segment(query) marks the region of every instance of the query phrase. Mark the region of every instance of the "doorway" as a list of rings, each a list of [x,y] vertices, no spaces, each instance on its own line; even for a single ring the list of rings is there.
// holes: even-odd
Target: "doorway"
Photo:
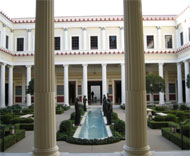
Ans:
[[[9,86],[7,82],[5,85],[5,105],[8,106],[8,86]]]
[[[122,99],[121,94],[121,81],[115,81],[115,103],[117,104],[121,104],[121,97]]]
[[[69,84],[69,104],[72,105],[74,104],[76,96],[76,82],[74,81],[70,81]]]
[[[96,104],[101,103],[102,99],[102,81],[88,81],[88,103],[91,104]],[[91,93],[94,92],[94,95],[92,100],[92,97]]]

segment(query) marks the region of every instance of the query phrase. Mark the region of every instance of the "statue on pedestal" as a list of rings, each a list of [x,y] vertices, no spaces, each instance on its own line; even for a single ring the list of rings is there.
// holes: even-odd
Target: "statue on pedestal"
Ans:
[[[110,125],[112,122],[111,118],[112,114],[112,109],[113,111],[112,105],[109,99],[107,101],[107,112],[106,116],[107,120],[107,125]]]
[[[86,95],[84,95],[83,99],[84,109],[85,113],[87,111],[86,102],[88,101],[86,97]]]

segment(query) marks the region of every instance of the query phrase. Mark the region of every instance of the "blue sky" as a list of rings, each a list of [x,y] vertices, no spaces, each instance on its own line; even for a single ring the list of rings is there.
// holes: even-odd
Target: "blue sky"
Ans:
[[[55,2],[55,16],[72,16],[93,15],[122,15],[123,13],[123,0],[54,0]],[[190,0],[142,0],[143,10],[143,14],[145,15],[149,14],[150,15],[160,14],[161,15],[170,15],[179,14],[189,3],[190,5]],[[34,17],[35,15],[35,4],[36,0],[0,0],[0,10],[2,11],[10,17],[12,18],[19,17]]]

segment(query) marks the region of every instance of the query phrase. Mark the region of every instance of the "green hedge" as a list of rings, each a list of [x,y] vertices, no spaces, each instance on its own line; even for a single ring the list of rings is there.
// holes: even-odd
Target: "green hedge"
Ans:
[[[14,135],[9,135],[4,138],[5,142],[5,149],[9,148],[11,146],[17,142],[21,140],[25,137],[25,130],[21,130],[17,129],[16,128],[15,133]],[[0,139],[0,151],[2,151],[2,139]]]
[[[20,129],[24,129],[28,131],[30,131],[34,130],[34,124],[32,123],[21,123],[20,125]]]
[[[161,129],[162,135],[162,136],[166,138],[172,142],[180,147],[181,147],[181,134],[177,133],[174,133],[170,132],[170,128],[163,128]],[[190,147],[190,139],[185,136],[183,136],[183,147],[184,149],[188,149],[189,151]]]
[[[148,120],[148,127],[152,129],[159,129],[165,127],[169,127],[170,124],[176,124],[174,122],[162,121],[160,121]]]
[[[22,118],[16,117],[18,118],[11,119],[10,121],[12,124],[21,123],[32,123],[35,121],[31,118]]]

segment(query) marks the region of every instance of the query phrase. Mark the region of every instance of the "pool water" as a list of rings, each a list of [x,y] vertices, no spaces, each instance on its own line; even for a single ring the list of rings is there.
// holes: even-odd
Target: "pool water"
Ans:
[[[88,110],[88,114],[83,125],[82,126],[81,131],[79,135],[79,138],[90,139],[102,139],[108,137],[107,131],[105,126],[101,110],[100,108],[96,109],[93,109],[89,111]]]

